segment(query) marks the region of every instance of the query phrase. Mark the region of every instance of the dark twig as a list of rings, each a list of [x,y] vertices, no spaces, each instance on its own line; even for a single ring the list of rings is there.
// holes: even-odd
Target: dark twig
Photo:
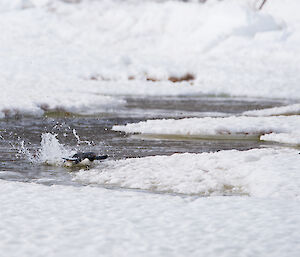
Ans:
[[[261,10],[266,2],[267,2],[267,0],[263,0],[262,4],[260,5],[259,10]]]

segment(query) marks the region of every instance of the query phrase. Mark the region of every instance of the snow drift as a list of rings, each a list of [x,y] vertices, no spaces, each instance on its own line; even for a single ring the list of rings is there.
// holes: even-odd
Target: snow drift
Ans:
[[[0,22],[0,112],[2,117],[9,112],[31,113],[37,115],[42,115],[41,104],[78,112],[95,112],[119,103],[118,99],[110,98],[103,95],[136,94],[151,95],[174,94],[226,94],[230,95],[287,98],[299,98],[300,62],[300,21],[298,13],[300,2],[291,0],[283,1],[275,0],[268,2],[262,11],[257,11],[253,6],[254,1],[207,1],[204,5],[197,2],[168,1],[60,1],[12,0],[14,1],[1,1],[0,8],[1,13]],[[174,83],[169,78],[182,78],[191,73],[195,79]]]
[[[75,174],[75,180],[84,183],[106,185],[136,189],[140,189],[158,192],[177,193],[191,195],[247,195],[266,198],[278,198],[299,199],[300,195],[300,176],[298,169],[300,162],[298,151],[287,149],[255,149],[247,151],[222,151],[214,153],[188,154],[175,154],[171,156],[157,156],[106,162],[93,169],[86,171],[83,170]]]

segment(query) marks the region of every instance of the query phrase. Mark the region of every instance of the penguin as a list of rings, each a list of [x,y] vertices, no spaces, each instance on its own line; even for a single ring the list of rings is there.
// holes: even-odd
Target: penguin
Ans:
[[[93,162],[95,160],[103,160],[108,158],[108,155],[104,155],[100,156],[96,155],[94,152],[79,152],[75,154],[70,158],[62,158],[65,160],[64,165],[68,167],[79,166],[90,166]]]

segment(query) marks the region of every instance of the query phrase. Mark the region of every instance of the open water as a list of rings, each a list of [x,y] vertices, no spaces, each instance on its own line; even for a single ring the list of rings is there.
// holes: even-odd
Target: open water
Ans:
[[[46,133],[56,134],[60,144],[71,151],[92,151],[102,154],[108,154],[110,159],[119,159],[140,157],[156,155],[170,155],[174,153],[183,153],[187,152],[194,153],[208,152],[231,149],[244,150],[263,147],[272,144],[255,140],[236,140],[192,139],[168,138],[164,139],[154,138],[146,138],[129,135],[111,130],[112,126],[142,121],[149,119],[218,116],[238,115],[244,111],[279,106],[286,104],[285,100],[276,100],[222,97],[203,96],[191,97],[186,96],[176,97],[133,97],[123,97],[128,103],[119,109],[87,116],[79,115],[62,111],[47,112],[43,117],[29,117],[17,116],[0,120],[0,153],[1,159],[0,166],[1,174],[0,179],[28,182],[35,182],[50,185],[56,184],[73,185],[81,185],[72,180],[71,173],[78,170],[31,161],[41,148],[41,134]]]

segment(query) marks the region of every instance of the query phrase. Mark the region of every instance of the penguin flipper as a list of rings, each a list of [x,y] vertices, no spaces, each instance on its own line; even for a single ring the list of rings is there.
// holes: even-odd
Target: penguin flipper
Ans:
[[[62,158],[66,161],[70,161],[75,163],[76,164],[80,163],[81,159],[79,158]]]
[[[97,156],[96,155],[95,160],[103,160],[108,158],[108,155],[103,155],[101,156]]]
[[[62,158],[63,160],[70,161],[77,161],[79,159],[77,158]]]

